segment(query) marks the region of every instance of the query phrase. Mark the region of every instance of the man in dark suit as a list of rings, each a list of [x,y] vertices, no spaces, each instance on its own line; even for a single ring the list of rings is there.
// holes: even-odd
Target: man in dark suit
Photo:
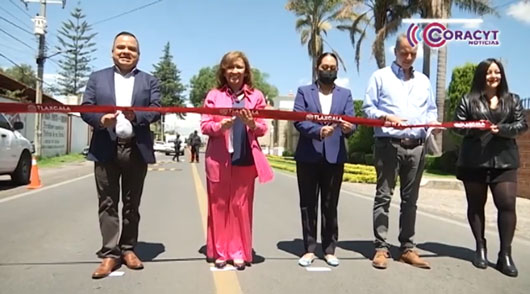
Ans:
[[[301,121],[294,124],[300,135],[295,155],[296,160],[304,245],[306,253],[299,260],[300,266],[309,266],[315,258],[318,202],[319,194],[321,198],[322,246],[327,264],[338,267],[340,261],[334,256],[338,235],[337,207],[344,168],[344,164],[347,159],[345,139],[353,133],[354,125],[345,121],[332,125],[306,121]],[[293,111],[354,116],[353,101],[350,90],[335,85],[334,82],[337,76],[337,57],[332,53],[323,53],[317,60],[318,80],[311,85],[300,87],[296,96]]]
[[[95,279],[106,277],[124,261],[130,269],[143,269],[143,264],[133,251],[138,239],[139,206],[148,163],[155,163],[152,138],[149,125],[161,118],[158,112],[120,111],[115,113],[82,113],[83,120],[93,127],[93,134],[87,158],[95,162],[95,175],[99,204],[99,220],[102,239],[102,248],[96,253],[103,260],[92,276]],[[121,32],[115,37],[112,52],[114,66],[92,73],[88,81],[84,95],[82,105],[102,105],[158,107],[160,103],[159,83],[156,78],[136,68],[140,52],[139,44],[135,36],[128,32]],[[120,236],[120,222],[118,208],[120,197],[120,177],[123,207],[122,212],[123,219]]]

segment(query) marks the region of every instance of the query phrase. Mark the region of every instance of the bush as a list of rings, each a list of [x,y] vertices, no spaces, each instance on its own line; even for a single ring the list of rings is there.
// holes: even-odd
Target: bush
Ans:
[[[368,153],[366,154],[365,155],[365,162],[368,166],[369,165],[373,166],[374,164],[374,157],[372,153]]]
[[[293,152],[286,150],[282,152],[282,156],[287,157],[292,157],[294,156],[294,152]]]
[[[361,164],[365,164],[365,153],[363,152],[351,152],[349,156],[349,162],[352,163]]]
[[[343,181],[347,182],[364,183],[376,183],[376,177],[375,168],[372,166],[357,164],[352,164],[346,163],[344,166],[344,170]],[[273,168],[290,172],[296,172],[296,163],[291,157],[287,157],[273,156],[268,155],[267,157],[270,164]]]
[[[443,153],[441,156],[431,156],[427,155],[425,158],[425,170],[432,172],[438,172],[440,171],[453,174],[456,173],[456,164],[458,157],[458,150],[454,150]]]

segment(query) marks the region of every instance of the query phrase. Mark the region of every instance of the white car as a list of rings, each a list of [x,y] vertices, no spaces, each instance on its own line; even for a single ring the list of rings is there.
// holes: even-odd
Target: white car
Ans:
[[[165,151],[164,149],[165,155],[170,155],[175,154],[175,148],[174,141],[170,141],[170,142],[165,143]],[[180,146],[179,152],[179,156],[183,156],[184,154],[184,149],[185,147],[183,143],[181,143]]]
[[[0,112],[0,175],[10,174],[13,182],[23,185],[29,183],[32,163],[32,158],[31,154],[33,149],[31,142],[25,138],[17,131],[24,127],[22,122],[15,122],[13,126],[4,115]]]
[[[165,142],[161,141],[155,141],[153,147],[154,151],[157,152],[165,152],[166,150]]]

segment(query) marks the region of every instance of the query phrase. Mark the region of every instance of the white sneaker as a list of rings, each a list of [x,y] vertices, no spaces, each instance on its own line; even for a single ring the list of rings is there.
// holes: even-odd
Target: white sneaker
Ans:
[[[340,264],[340,261],[335,255],[329,254],[325,256],[325,259],[328,265],[336,267],[337,266]]]
[[[303,267],[306,267],[311,265],[316,257],[314,254],[310,253],[307,253],[301,257],[298,261],[298,264]]]

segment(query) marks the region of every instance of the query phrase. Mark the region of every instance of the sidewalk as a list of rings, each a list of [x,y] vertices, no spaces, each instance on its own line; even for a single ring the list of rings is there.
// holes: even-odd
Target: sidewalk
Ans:
[[[438,180],[425,185],[420,188],[420,193],[417,205],[419,210],[439,215],[462,222],[467,223],[467,203],[465,193],[463,189],[459,189],[458,180],[444,179]],[[530,241],[530,200],[518,197],[516,202],[517,218],[517,225],[515,235],[516,237]],[[497,210],[493,202],[491,193],[489,193],[485,211],[486,225],[486,229],[497,231]],[[343,188],[371,197],[375,194],[375,184],[343,183]],[[399,187],[397,187],[393,198],[393,202],[399,203]],[[454,189],[446,189],[450,185],[454,185]],[[445,188],[435,188],[445,185]]]

